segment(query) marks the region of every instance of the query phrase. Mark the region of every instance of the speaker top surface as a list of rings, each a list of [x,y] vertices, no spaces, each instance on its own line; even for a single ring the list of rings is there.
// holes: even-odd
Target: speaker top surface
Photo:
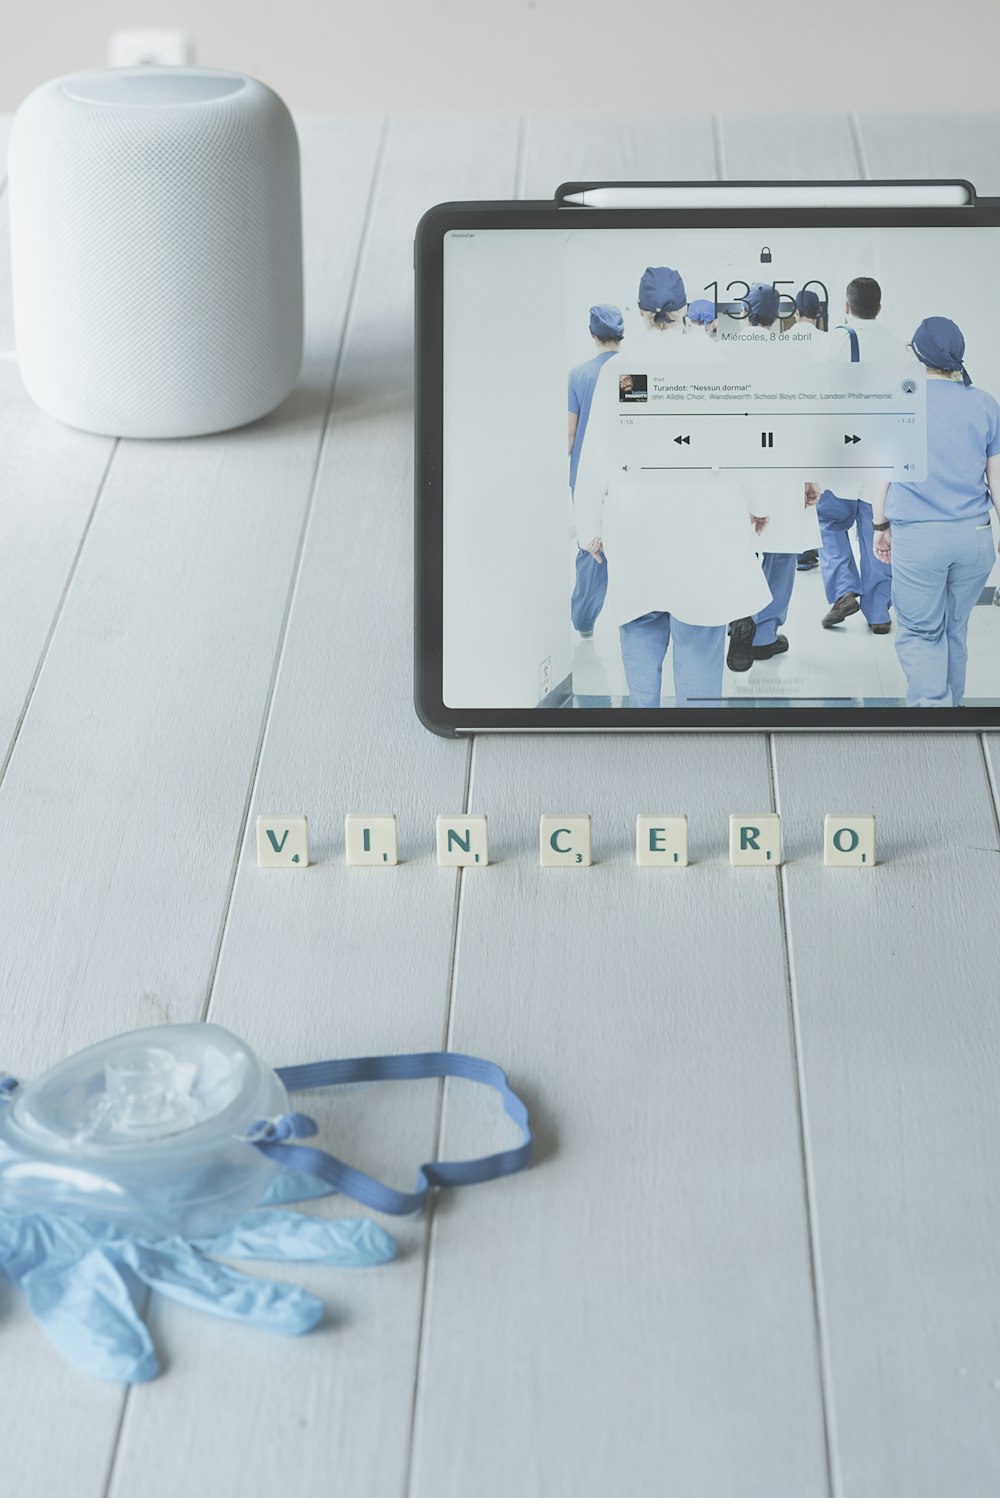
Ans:
[[[54,81],[51,85],[70,98],[83,103],[98,105],[160,108],[215,103],[243,91],[251,80],[243,75],[223,70],[195,67],[159,67],[144,66],[127,69],[99,69],[77,73]]]

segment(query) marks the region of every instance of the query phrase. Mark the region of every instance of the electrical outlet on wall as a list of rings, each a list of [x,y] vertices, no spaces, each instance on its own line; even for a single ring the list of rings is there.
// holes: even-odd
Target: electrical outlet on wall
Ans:
[[[191,61],[191,46],[186,34],[176,30],[149,30],[124,31],[113,33],[110,40],[109,61],[112,67],[128,67],[144,65],[185,65]]]

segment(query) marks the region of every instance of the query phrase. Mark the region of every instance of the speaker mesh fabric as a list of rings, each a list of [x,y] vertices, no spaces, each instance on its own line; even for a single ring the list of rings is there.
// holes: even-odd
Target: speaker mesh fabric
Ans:
[[[34,92],[17,114],[8,151],[15,327],[22,376],[42,408],[72,425],[119,436],[189,436],[243,424],[271,410],[286,396],[297,378],[302,349],[301,219],[297,138],[282,100],[256,80],[192,69],[183,73],[238,80],[238,87],[220,97],[167,103],[96,102],[73,91],[74,79],[57,80]]]

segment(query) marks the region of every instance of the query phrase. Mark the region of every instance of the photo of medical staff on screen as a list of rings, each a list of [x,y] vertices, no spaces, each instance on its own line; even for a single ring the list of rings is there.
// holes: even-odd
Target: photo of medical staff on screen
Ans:
[[[1000,514],[1000,410],[994,393],[977,385],[967,367],[965,332],[940,310],[940,284],[927,284],[925,297],[866,272],[844,275],[844,259],[837,277],[811,265],[807,276],[773,278],[774,263],[752,265],[721,284],[712,265],[642,264],[594,278],[593,301],[569,301],[569,350],[593,350],[569,368],[569,482],[575,538],[567,626],[573,633],[573,690],[565,705],[635,708],[867,703],[921,708],[1000,700],[1000,634],[993,602]],[[891,418],[920,457],[887,462],[872,437],[887,408],[876,372],[895,401]],[[697,405],[702,388],[721,401],[734,442],[700,456],[717,407]],[[830,432],[813,463],[803,454],[811,385]]]

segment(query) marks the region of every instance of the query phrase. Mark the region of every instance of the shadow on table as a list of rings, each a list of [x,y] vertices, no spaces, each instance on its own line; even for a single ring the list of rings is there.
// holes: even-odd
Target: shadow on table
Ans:
[[[400,416],[412,421],[413,398],[411,385],[389,385],[371,380],[348,382],[338,380],[331,409],[331,422],[383,422]],[[319,425],[325,418],[330,397],[329,383],[305,377],[276,410],[249,425],[245,430],[280,431]]]

